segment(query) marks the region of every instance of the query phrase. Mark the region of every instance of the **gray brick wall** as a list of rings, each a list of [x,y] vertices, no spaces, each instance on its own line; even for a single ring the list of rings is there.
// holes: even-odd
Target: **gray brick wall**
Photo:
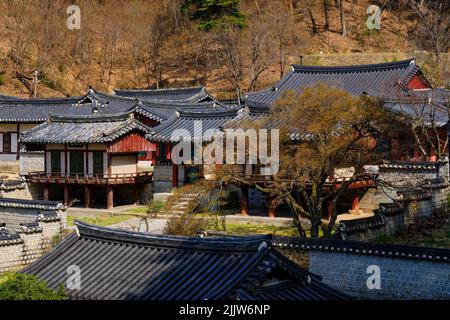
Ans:
[[[51,222],[38,222],[42,228],[42,231],[30,233],[19,232],[23,243],[0,245],[0,273],[2,272],[18,270],[30,264],[38,259],[38,258],[51,249],[54,239],[54,237],[60,235],[62,228],[62,223],[59,221],[55,221]]]
[[[356,298],[379,299],[450,299],[450,267],[449,263],[399,259],[330,252],[311,251],[309,259],[309,270],[313,273],[320,275],[325,283]],[[379,265],[380,271],[381,289],[367,289],[367,280],[372,273],[367,273],[367,268],[372,265]]]
[[[402,212],[388,214],[380,213],[384,222],[383,226],[374,227],[349,233],[343,233],[343,238],[349,240],[370,241],[384,235],[391,235],[406,229],[412,224],[416,223],[418,219],[422,219],[432,216],[436,211],[444,209],[444,204],[447,203],[447,198],[450,188],[445,188],[432,190],[432,194],[431,199],[429,199],[418,201],[412,201],[402,202],[403,208]],[[352,220],[355,222],[358,220]]]

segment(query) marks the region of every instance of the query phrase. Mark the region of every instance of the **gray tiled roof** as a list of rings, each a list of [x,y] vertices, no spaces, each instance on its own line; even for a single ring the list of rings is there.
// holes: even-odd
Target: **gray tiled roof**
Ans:
[[[211,111],[209,112],[195,112],[177,111],[176,114],[158,126],[152,128],[150,133],[146,136],[149,140],[157,142],[168,142],[181,140],[181,137],[171,137],[178,130],[186,130],[186,133],[189,132],[189,136],[183,136],[182,139],[194,139],[194,124],[196,123],[201,124],[202,136],[208,130],[214,130],[218,132],[225,123],[236,117],[238,110],[223,110]]]
[[[354,95],[361,95],[365,93],[371,96],[383,98],[387,97],[392,98],[401,95],[406,86],[414,75],[420,73],[419,67],[415,63],[414,59],[409,59],[404,61],[376,64],[348,66],[308,66],[292,65],[292,71],[288,74],[271,88],[258,92],[248,93],[246,97],[246,104],[253,106],[270,106],[288,90],[300,91],[305,88],[314,86],[321,83],[343,89]]]
[[[86,95],[78,97],[56,98],[43,98],[33,99],[29,98],[5,99],[0,99],[0,122],[43,122],[47,120],[50,114],[69,115],[90,115],[96,112],[100,114],[113,114],[128,111],[136,104],[136,100],[103,94],[90,89]]]
[[[115,94],[119,96],[137,98],[141,100],[159,101],[174,102],[189,102],[194,103],[214,100],[207,92],[204,87],[188,87],[186,88],[176,88],[154,89],[135,90],[119,89],[114,90]]]
[[[108,116],[104,115],[78,116],[63,117],[54,115],[51,115],[48,121],[35,127],[32,129],[22,133],[21,138],[21,142],[26,143],[52,143],[56,144],[63,143],[101,143],[110,142],[133,130],[138,130],[145,134],[150,132],[150,128],[132,117],[132,113],[127,113],[117,114]]]
[[[69,299],[128,300],[205,300],[234,299],[238,298],[238,290],[248,297],[266,282],[280,274],[293,282],[298,291],[312,294],[299,294],[294,297],[298,300],[325,300],[348,299],[347,296],[321,283],[318,277],[304,270],[271,248],[270,243],[270,236],[261,236],[205,239],[174,236],[156,235],[89,225],[76,221],[78,234],[73,234],[50,252],[21,272],[35,275],[46,282],[49,287],[56,288],[61,284],[65,284],[69,276],[66,271],[69,266],[76,265],[82,270],[82,287],[75,290],[66,289]],[[283,296],[274,296],[275,299],[284,300]]]

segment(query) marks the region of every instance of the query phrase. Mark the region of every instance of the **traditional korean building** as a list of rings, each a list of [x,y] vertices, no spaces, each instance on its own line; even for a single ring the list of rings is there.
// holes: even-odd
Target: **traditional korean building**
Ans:
[[[157,157],[156,155],[158,169],[155,173],[154,182],[154,188],[155,192],[168,192],[172,189],[183,185],[187,183],[192,183],[199,177],[204,175],[203,170],[204,166],[194,163],[194,147],[191,148],[192,155],[186,163],[176,164],[171,161],[171,154],[173,146],[182,141],[193,144],[199,140],[208,132],[214,132],[219,133],[223,125],[237,116],[238,110],[223,108],[219,110],[188,110],[184,109],[176,112],[173,116],[159,125],[151,129],[150,133],[146,135],[147,139],[157,144]]]
[[[438,128],[444,141],[447,135],[448,110],[450,101],[450,90],[432,88],[414,58],[401,61],[388,63],[347,66],[319,66],[291,65],[291,71],[272,87],[258,92],[248,93],[245,98],[246,104],[251,109],[265,112],[288,90],[299,92],[306,88],[316,86],[320,83],[342,89],[356,96],[367,95],[383,99],[385,108],[395,113],[409,117],[422,118],[426,125],[432,118]],[[379,141],[380,151],[384,153],[387,160],[416,161],[436,161],[436,156],[432,154],[428,160],[421,155],[408,129],[401,128],[387,141]]]
[[[90,88],[86,95],[77,97],[57,98],[40,98],[36,99],[26,98],[19,98],[4,96],[0,96],[0,161],[17,161],[20,156],[20,146],[17,140],[22,132],[26,131],[47,120],[50,114],[81,115],[102,114],[110,114],[127,111],[135,105],[136,101],[132,99],[121,99],[99,93]]]
[[[130,111],[135,108],[136,113],[141,114],[141,119],[145,124],[156,125],[172,116],[176,110],[195,108],[207,110],[209,108],[226,108],[214,100],[206,91],[204,87],[196,87],[194,88],[177,88],[154,90],[118,90],[116,95],[102,93],[90,88],[84,96],[59,98],[22,98],[0,95],[0,161],[17,161],[20,156],[18,139],[21,133],[47,120],[50,114],[71,115],[112,114]]]
[[[45,201],[52,197],[63,198],[65,203],[69,203],[75,199],[83,201],[87,207],[91,207],[92,203],[106,203],[107,208],[112,208],[115,203],[138,202],[144,189],[151,181],[152,168],[150,163],[147,159],[148,152],[155,151],[155,145],[144,138],[151,128],[134,118],[133,112],[112,115],[66,116],[51,115],[47,121],[22,134],[21,141],[26,149],[40,150],[44,153],[43,162],[44,171],[38,172],[28,172],[27,176],[29,183],[41,185],[43,189],[43,197]]]
[[[66,282],[71,275],[66,272],[70,266],[78,266],[82,272],[82,285],[78,288],[66,288],[69,299],[96,300],[264,300],[349,300],[348,296],[322,283],[321,278],[303,269],[272,248],[270,236],[211,238],[195,238],[147,234],[116,229],[89,225],[75,221],[77,231],[60,243],[56,248],[21,272],[34,275],[46,282],[48,286],[55,289]]]

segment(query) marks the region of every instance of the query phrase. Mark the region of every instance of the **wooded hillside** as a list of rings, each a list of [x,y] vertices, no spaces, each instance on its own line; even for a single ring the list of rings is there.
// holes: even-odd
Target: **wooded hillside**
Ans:
[[[133,0],[126,1],[90,0],[67,1],[63,0],[0,0],[0,94],[31,96],[33,92],[32,79],[34,70],[38,71],[39,82],[37,96],[55,96],[83,94],[89,86],[108,92],[115,88],[135,88],[207,85],[208,90],[222,98],[232,98],[248,91],[261,89],[277,81],[288,69],[290,63],[299,63],[302,58],[306,64],[348,64],[381,62],[397,60],[416,55],[431,79],[438,85],[449,85],[445,83],[448,61],[449,1],[428,1],[406,0],[401,1],[327,0]],[[66,27],[67,7],[75,3],[81,8],[81,29],[71,31]],[[381,29],[369,29],[366,24],[369,15],[366,11],[370,3],[381,7]]]

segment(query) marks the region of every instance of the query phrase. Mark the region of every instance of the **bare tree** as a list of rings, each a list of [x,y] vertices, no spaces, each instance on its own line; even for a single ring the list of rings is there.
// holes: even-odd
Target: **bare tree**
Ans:
[[[249,83],[246,91],[254,91],[256,88],[257,82],[262,73],[270,67],[274,57],[274,52],[272,49],[270,26],[269,22],[259,18],[258,21],[253,23],[249,28],[249,43],[248,47],[249,65],[248,69]]]
[[[441,1],[439,0],[428,1],[420,0],[408,0],[408,3],[419,19],[417,31],[418,31],[422,43],[428,44],[435,56],[438,63],[441,61],[441,55],[449,49],[450,41],[449,32],[450,34],[450,3],[446,0]]]
[[[347,33],[345,18],[344,3],[344,0],[339,0],[340,19],[341,29],[341,34],[346,37]]]
[[[217,33],[216,38],[221,45],[221,57],[225,64],[226,71],[224,74],[225,78],[230,82],[234,89],[238,100],[240,100],[242,96],[242,92],[241,81],[243,80],[244,68],[244,59],[242,34],[240,28],[232,26],[229,26],[228,28],[221,30]]]
[[[279,72],[279,78],[282,78],[287,65],[288,51],[291,43],[294,38],[294,24],[292,16],[280,10],[276,10],[276,11],[272,13],[273,19],[272,31],[275,44],[276,52],[277,50],[276,56]]]
[[[329,15],[329,5],[328,0],[323,0],[324,15],[325,21],[324,28],[327,32],[328,31],[330,30]]]
[[[312,11],[312,7],[314,2],[313,3],[309,0],[306,0],[305,7],[308,15],[311,21],[311,26],[313,34],[318,34],[319,32],[318,30],[316,21]]]

